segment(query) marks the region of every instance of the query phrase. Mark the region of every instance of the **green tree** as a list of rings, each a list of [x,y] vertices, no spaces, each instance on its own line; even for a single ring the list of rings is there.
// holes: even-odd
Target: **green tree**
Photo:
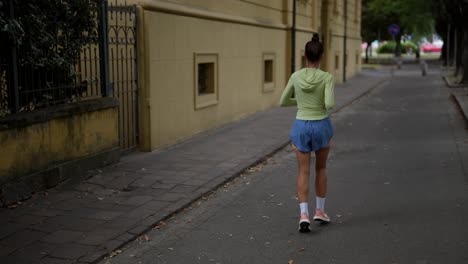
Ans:
[[[0,5],[0,40],[2,44],[0,51],[0,59],[9,58],[11,54],[11,47],[16,47],[17,52],[18,72],[28,71],[31,78],[40,77],[34,80],[35,89],[48,88],[59,86],[68,85],[75,80],[75,73],[73,67],[79,58],[82,47],[97,40],[97,26],[98,20],[97,13],[99,0],[1,0]],[[55,76],[53,79],[47,79],[42,76]],[[10,11],[10,6],[13,6],[13,17]],[[23,85],[22,90],[30,89]],[[30,98],[35,101],[38,98]]]
[[[408,33],[412,35],[417,39],[422,36],[432,32],[434,27],[431,2],[426,0],[370,0],[369,7],[372,12],[377,16],[384,18],[388,24],[387,26],[394,23],[400,25],[400,33],[395,38],[397,45],[395,50],[395,54],[397,57],[401,56],[401,42],[402,34]]]
[[[363,40],[367,43],[366,54],[365,62],[368,63],[369,52],[372,42],[379,38],[379,33],[386,33],[385,24],[385,19],[383,16],[379,15],[372,10],[369,5],[373,0],[363,0],[362,5],[361,33]]]
[[[444,50],[449,49],[449,60],[454,59],[455,61],[455,70],[454,75],[457,76],[462,73],[461,83],[468,83],[468,4],[468,0],[433,0],[433,10],[432,10],[435,21],[435,28],[440,35],[444,37]],[[448,34],[448,27],[450,27],[450,34]],[[447,47],[447,42],[451,44]]]

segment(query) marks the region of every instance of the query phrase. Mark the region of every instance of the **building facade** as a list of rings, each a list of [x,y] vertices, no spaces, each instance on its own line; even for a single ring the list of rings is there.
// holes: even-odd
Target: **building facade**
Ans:
[[[285,84],[291,74],[292,50],[293,0],[135,0],[138,10],[139,97],[140,127],[140,148],[145,151],[151,151],[177,142],[198,133],[276,106]],[[296,0],[295,50],[294,61],[296,71],[305,65],[304,46],[315,32],[321,33],[326,51],[321,67],[334,75],[338,83],[358,73],[360,69],[360,0]]]

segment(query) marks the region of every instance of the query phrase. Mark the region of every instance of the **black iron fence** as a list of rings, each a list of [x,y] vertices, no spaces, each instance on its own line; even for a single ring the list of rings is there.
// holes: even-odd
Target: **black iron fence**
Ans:
[[[0,30],[0,117],[20,112],[25,112],[60,104],[72,103],[83,100],[105,96],[113,96],[119,100],[119,126],[121,146],[126,149],[136,145],[138,140],[137,90],[136,11],[134,6],[128,6],[125,2],[116,0],[110,3],[106,0],[80,0],[46,1],[1,0],[0,5],[0,25],[8,30]]]

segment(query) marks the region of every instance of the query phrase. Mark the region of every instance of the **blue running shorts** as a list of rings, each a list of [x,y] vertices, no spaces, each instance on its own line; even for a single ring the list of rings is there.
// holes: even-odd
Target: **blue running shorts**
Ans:
[[[321,120],[296,120],[290,133],[290,137],[291,141],[298,150],[302,152],[314,152],[320,149],[328,146],[330,141],[333,136],[334,131],[329,117]]]

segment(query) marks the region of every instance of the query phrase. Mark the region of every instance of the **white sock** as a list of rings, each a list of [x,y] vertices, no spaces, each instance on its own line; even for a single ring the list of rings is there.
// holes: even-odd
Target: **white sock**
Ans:
[[[327,198],[323,197],[316,197],[316,209],[320,209],[320,210],[324,211],[325,199]]]
[[[305,214],[309,215],[308,207],[308,203],[301,203],[299,204],[300,208],[301,214],[305,213]]]

